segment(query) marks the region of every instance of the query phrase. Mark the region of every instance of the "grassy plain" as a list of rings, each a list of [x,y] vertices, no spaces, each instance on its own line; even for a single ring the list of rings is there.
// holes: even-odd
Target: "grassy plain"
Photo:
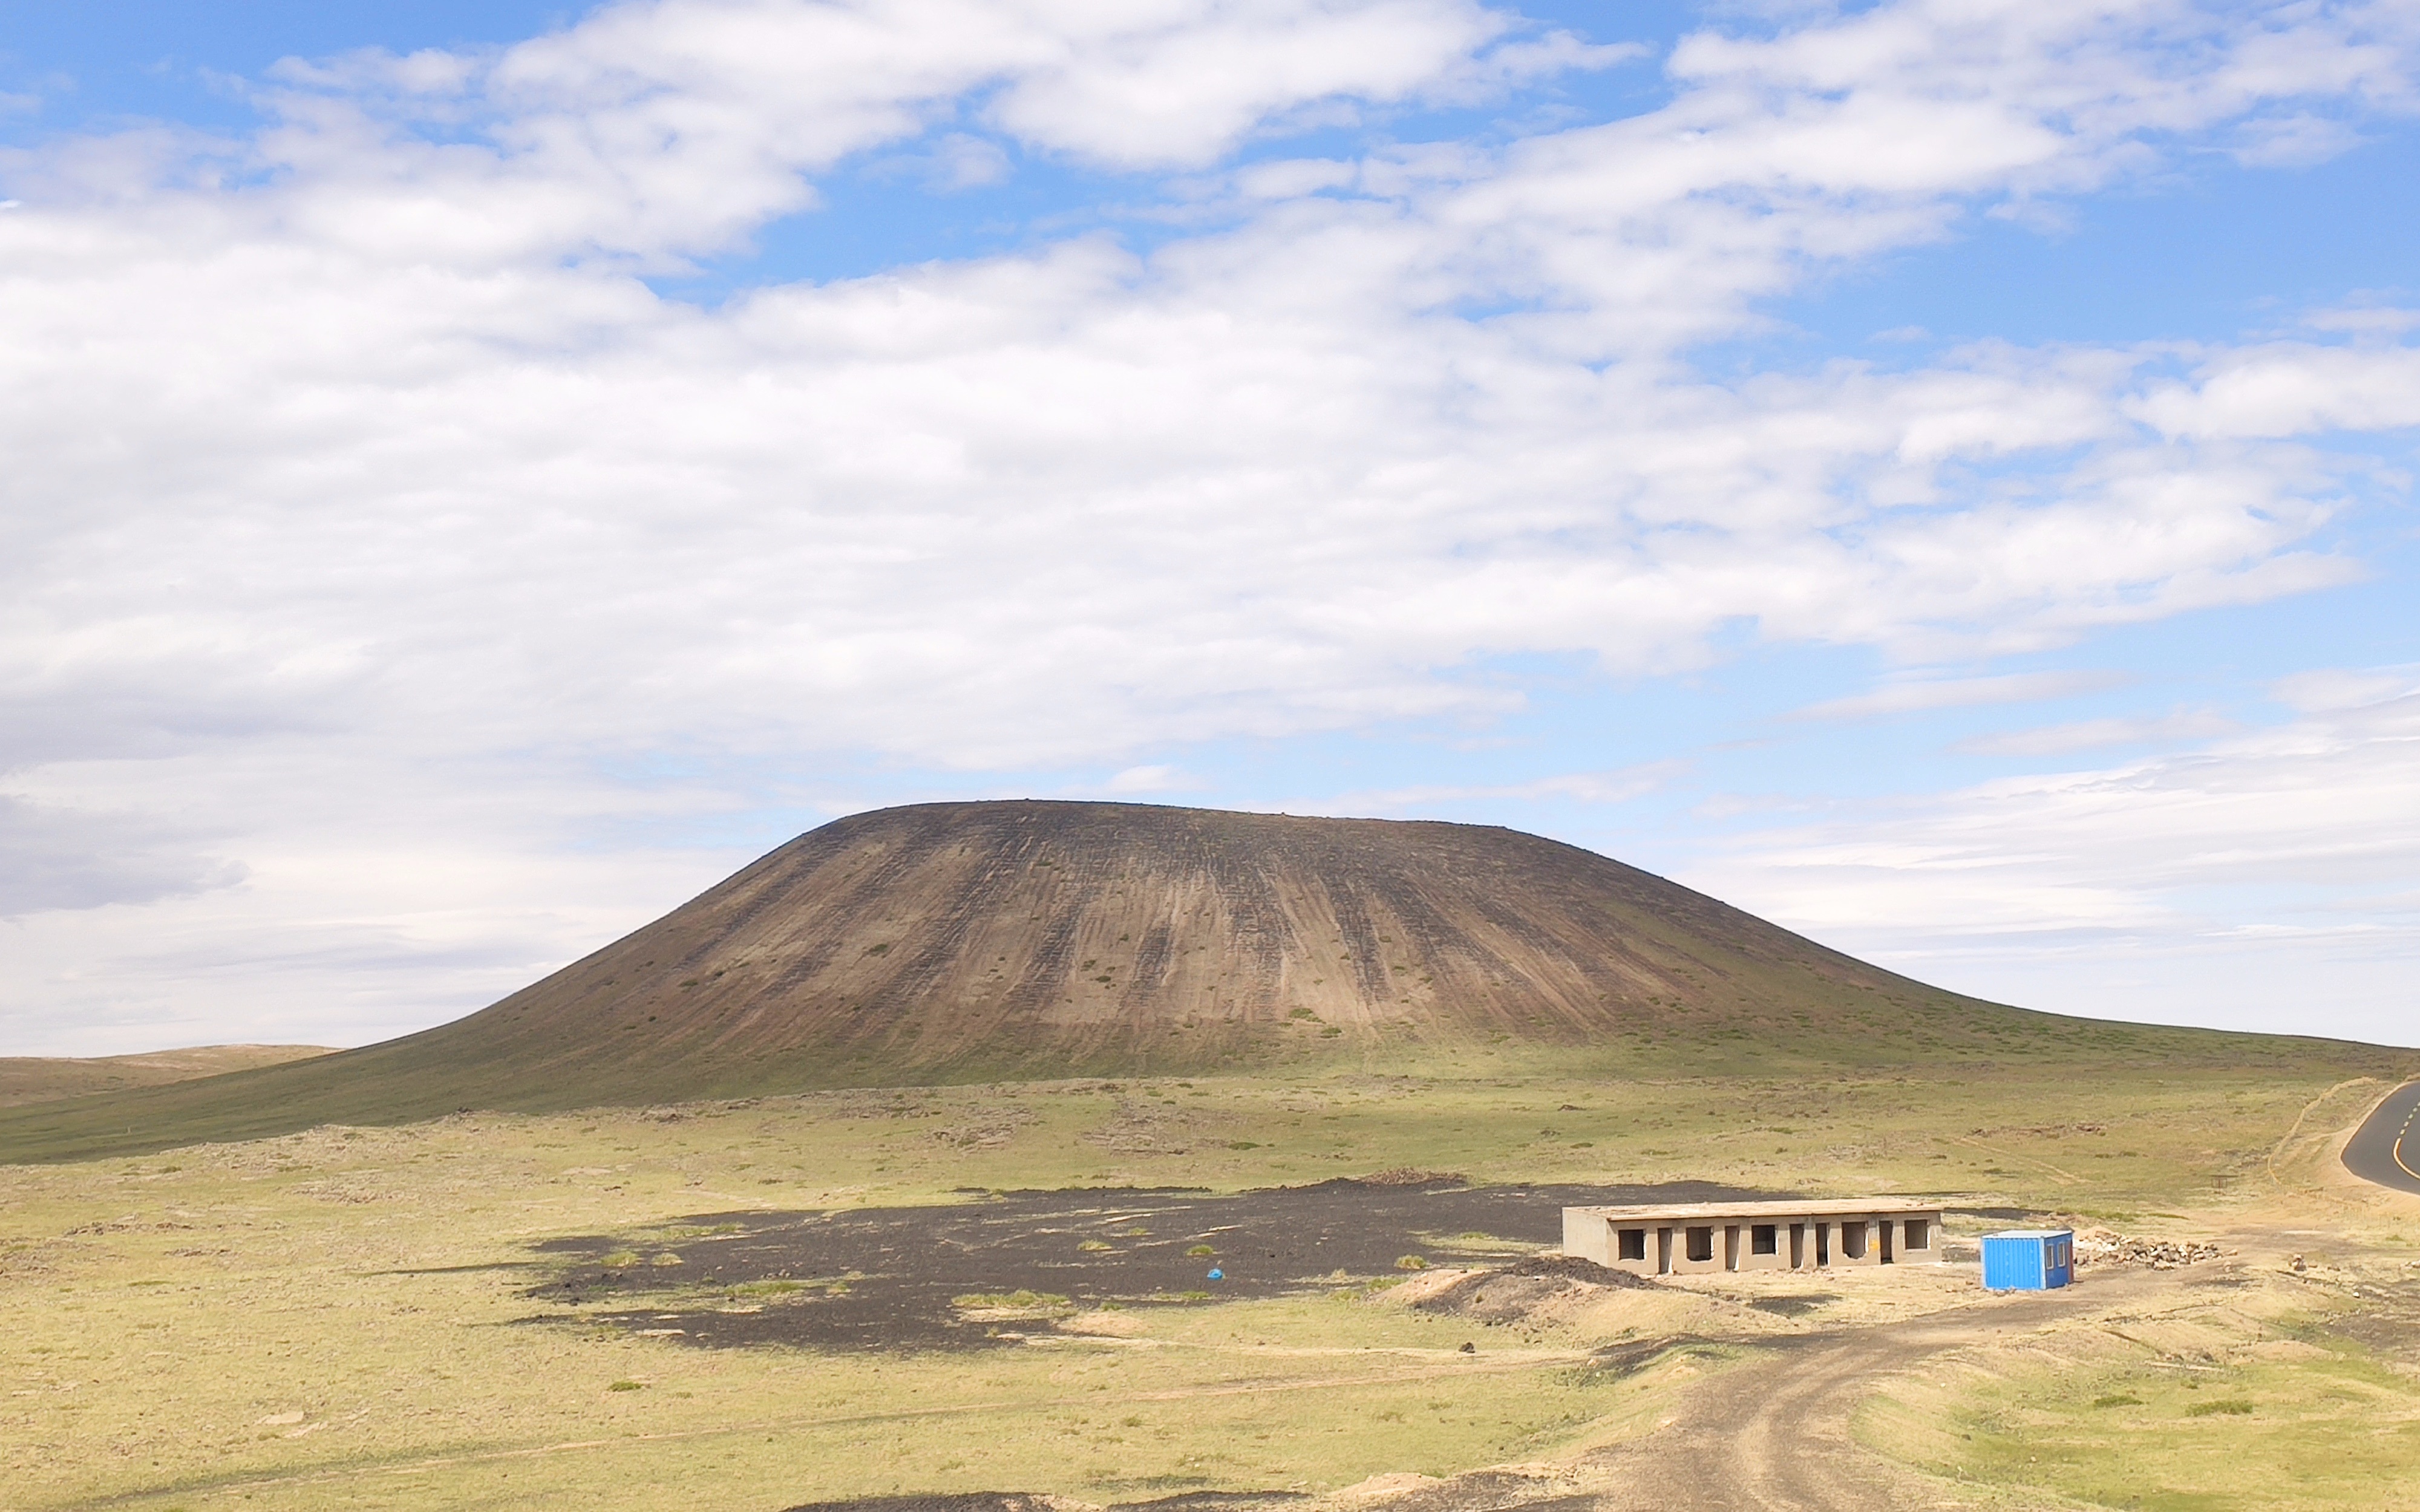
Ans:
[[[559,1235],[645,1230],[698,1213],[947,1200],[970,1189],[1186,1184],[1233,1190],[1414,1165],[1493,1180],[1713,1180],[1817,1192],[1948,1192],[1968,1207],[2067,1214],[2125,1229],[2243,1242],[2251,1283],[2192,1303],[2214,1318],[2153,1324],[2212,1335],[2135,1345],[2086,1329],[2045,1355],[1973,1352],[1900,1382],[1859,1421],[1866,1440],[1924,1471],[2052,1498],[2152,1506],[2359,1504],[2354,1487],[2420,1473],[2412,1420],[2414,1340],[2378,1325],[2415,1220],[2321,1181],[2322,1143],[2406,1067],[2317,1053],[2288,1064],[2152,1062],[2089,1072],[2065,1057],[1856,1074],[1809,1065],[1789,1074],[1575,1076],[1507,1056],[1423,1073],[1068,1083],[855,1092],[541,1116],[473,1114],[396,1128],[338,1128],[126,1158],[0,1168],[0,1326],[7,1337],[0,1465],[17,1507],[782,1507],[814,1499],[912,1490],[1029,1489],[1103,1503],[1210,1487],[1333,1490],[1374,1474],[1557,1459],[1641,1435],[1760,1339],[1879,1318],[1889,1299],[1854,1285],[1815,1291],[1796,1318],[1747,1307],[1717,1288],[1617,1293],[1596,1309],[1489,1335],[1360,1286],[1278,1300],[1084,1315],[1069,1335],[1015,1348],[906,1356],[705,1349],[608,1328],[524,1294],[546,1275],[530,1246]],[[2284,1454],[2307,1441],[2315,1474],[2272,1499],[2225,1500],[2225,1465],[2249,1435]],[[1599,1368],[1590,1351],[1620,1339],[1697,1341],[1632,1370]],[[2245,1233],[2277,1236],[2317,1257],[2292,1280]],[[2210,1378],[2190,1390],[2170,1359],[2198,1349]]]
[[[1346,1029],[1311,1015],[1237,1027],[1233,1054],[1204,1067],[1114,1054],[1082,1069],[1098,1077],[1333,1080],[1356,1075],[1425,1086],[1483,1085],[1505,1078],[1652,1086],[1699,1081],[1776,1091],[1784,1113],[1807,1098],[1821,1106],[1838,1073],[1875,1088],[1900,1076],[1917,1101],[2008,1075],[2052,1091],[2071,1073],[2094,1086],[2172,1084],[2184,1077],[2245,1073],[2257,1084],[2305,1086],[2361,1074],[2388,1075],[2411,1055],[2336,1041],[2093,1021],[1991,1005],[1878,973],[1882,986],[1764,979],[1762,992],[1787,1007],[1699,1011],[1677,997],[1653,1000],[1646,1022],[1594,1029],[1579,1043],[1465,1026],[1424,1038],[1404,1026]],[[460,1022],[377,1045],[221,1076],[0,1109],[0,1162],[134,1156],[194,1142],[262,1139],[328,1123],[396,1125],[477,1108],[542,1114],[665,1100],[737,1099],[829,1086],[977,1084],[1031,1080],[1047,1053],[971,1045],[942,1067],[906,1062],[840,1065],[812,1047],[762,1056],[714,1042],[676,1068],[651,1059],[649,1021],[560,1033],[581,1052],[576,1064],[526,1055],[513,1043],[458,1037],[514,1022],[500,1005]],[[1930,1102],[1908,1112],[1947,1114],[1955,1103]]]
[[[2226,1508],[2361,1507],[2397,1504],[2420,1474],[2420,1200],[2347,1189],[2309,1165],[2307,1149],[2282,1167],[2322,1179],[2221,1216],[2235,1220],[2229,1238],[2250,1260],[2187,1275],[2157,1306],[2079,1316],[2066,1325],[1946,1358],[1900,1377],[1865,1403],[1854,1427],[1863,1443],[1947,1481],[2024,1493],[2040,1504],[2205,1512]]]
[[[103,1057],[0,1057],[0,1108],[180,1082],[320,1057],[332,1053],[325,1046],[234,1044],[207,1046]]]
[[[2363,1349],[2325,1324],[2337,1308],[2276,1309],[2274,1296],[2160,1319],[2162,1345],[2131,1347],[2105,1330],[2055,1341],[2055,1356],[2019,1362],[1981,1355],[1947,1366],[1941,1387],[1902,1386],[1869,1407],[1859,1426],[1868,1442],[1947,1478],[2038,1490],[2071,1504],[2170,1512],[2238,1507],[2379,1506],[2420,1473],[2420,1392],[2408,1346],[2391,1354]]]

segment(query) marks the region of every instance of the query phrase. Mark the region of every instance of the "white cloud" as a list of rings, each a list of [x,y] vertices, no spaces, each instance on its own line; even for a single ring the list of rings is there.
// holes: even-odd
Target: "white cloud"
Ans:
[[[113,904],[138,904],[234,886],[244,878],[242,866],[210,855],[201,836],[178,833],[157,815],[89,812],[25,802],[0,794],[0,852],[8,862],[0,872],[0,919],[50,910],[96,908]]]
[[[2350,333],[2364,336],[2391,336],[2420,328],[2420,312],[2383,304],[2364,303],[2319,311],[2306,316],[2304,323],[2317,330]]]
[[[1341,814],[1419,811],[1480,800],[1511,800],[1518,802],[1566,801],[1601,805],[1619,804],[1660,789],[1689,769],[1686,761],[1666,760],[1606,771],[1560,774],[1516,783],[1483,785],[1423,784],[1349,794],[1316,807],[1298,802],[1294,811],[1321,811]]]
[[[2302,166],[2327,161],[2359,145],[2362,137],[2341,121],[2305,113],[2248,122],[2240,134],[2233,155],[2246,166],[2262,167]]]
[[[2106,182],[2296,100],[2400,106],[2411,53],[2396,8],[2210,14],[2188,7],[1903,3],[1686,40],[1670,58],[1668,105],[1611,123],[1373,150],[1356,160],[1242,167],[1237,146],[1306,121],[1474,97],[1636,55],[1544,35],[1463,0],[1295,3],[667,0],[617,6],[518,47],[289,64],[263,92],[273,124],[243,141],[152,129],[0,157],[17,209],[0,221],[0,753],[29,800],[76,811],[209,813],[246,884],[153,906],[173,927],[282,943],[348,897],[329,948],[260,944],[257,974],[371,959],[381,1024],[413,997],[411,959],[526,964],[570,950],[577,928],[551,923],[483,946],[446,917],[473,874],[562,887],[561,851],[617,824],[644,784],[597,776],[704,750],[729,764],[855,757],[969,769],[1129,761],[1145,748],[1513,710],[1520,694],[1470,670],[1495,656],[1575,654],[1631,673],[1700,666],[1742,622],[1772,640],[1869,646],[1916,666],[2063,643],[2092,628],[2341,581],[2352,565],[2310,548],[2350,467],[2298,443],[2312,431],[2404,424],[2412,351],[2372,339],[2207,350],[2180,376],[2165,351],[1977,347],[1903,374],[1856,364],[1716,382],[1686,365],[1689,344],[1756,330],[1755,302],[1829,267],[1941,237],[1968,210]],[[1098,234],[995,257],[760,290],[708,310],[661,297],[635,276],[740,246],[852,157],[978,153],[985,131],[1133,185],[1179,168],[1212,187],[1189,230],[1143,255]],[[106,956],[90,917],[21,924],[17,964]],[[675,901],[641,866],[589,892],[581,928]],[[52,966],[9,966],[0,1013],[67,1002]],[[376,887],[324,889],[350,855],[401,856]],[[341,816],[411,805],[401,839]],[[678,790],[706,812],[739,800],[704,778]],[[494,965],[427,989],[428,1017]]]
[[[1434,0],[1365,0],[1361,4],[1312,5],[1249,2],[1220,6],[1068,7],[1068,18],[1121,18],[1111,36],[1074,38],[1061,58],[1010,83],[986,112],[1002,128],[1026,140],[1125,167],[1194,165],[1208,162],[1265,119],[1313,102],[1347,100],[1390,102],[1440,92],[1463,93],[1481,84],[1508,85],[1577,67],[1602,67],[1632,55],[1625,50],[1589,50],[1563,38],[1488,51],[1508,27],[1506,17],[1473,5]]]
[[[935,186],[946,190],[958,190],[1000,182],[1010,177],[1014,169],[1006,153],[994,143],[964,133],[950,133],[936,143],[933,154]]]
[[[0,919],[0,1032],[15,1053],[102,1054],[215,1041],[356,1043],[409,1031],[478,1008],[674,906],[750,859],[752,848],[700,846],[685,835],[732,806],[730,796],[688,780],[638,784],[553,767],[535,781],[506,761],[384,760],[369,749],[330,750],[323,740],[278,736],[245,743],[241,761],[146,760],[38,771],[34,782],[79,792],[106,788],[127,801],[121,812],[69,811],[44,793],[27,804],[47,844],[28,851],[0,815],[13,867],[55,856],[38,910]],[[203,814],[240,833],[196,833]],[[223,852],[240,845],[240,871]]]
[[[2234,733],[2240,728],[2234,721],[2206,711],[2177,711],[2164,716],[2103,717],[2034,729],[1972,737],[1956,743],[1952,749],[1974,754],[2017,756],[2057,755],[2120,745],[2201,740]]]
[[[803,176],[969,113],[1031,148],[1127,170],[1207,165],[1267,123],[1314,105],[1355,107],[1502,88],[1552,73],[1621,62],[1627,51],[1590,49],[1560,36],[1517,39],[1510,18],[1466,0],[1165,0],[1105,7],[1079,0],[658,0],[605,6],[574,26],[484,54],[360,53],[321,64],[288,59],[263,99],[285,121],[252,146],[251,169],[297,176],[302,192],[251,196],[288,226],[372,258],[518,259],[601,251],[659,267],[730,246],[766,220],[815,203]],[[435,143],[413,133],[427,125],[455,138]]]
[[[2123,674],[2085,671],[2058,671],[1956,678],[1913,677],[1885,684],[1867,693],[1824,702],[1795,711],[1794,718],[1853,719],[1947,708],[2046,701],[2110,687],[2125,681]]]
[[[1200,780],[1169,764],[1148,764],[1126,767],[1114,774],[1103,784],[1102,791],[1109,795],[1124,795],[1179,791],[1201,787]]]
[[[1692,885],[1921,978],[2028,1006],[2129,1017],[2291,1028],[2403,1043],[2420,1042],[2409,990],[2420,959],[2420,913],[2409,879],[2420,873],[2420,786],[2411,779],[2420,746],[2420,687],[2406,673],[2348,675],[2333,699],[2284,725],[2219,740],[2198,749],[2101,769],[1999,779],[1935,798],[1841,807],[1821,823],[1747,834],[1684,875]]]
[[[2414,684],[2414,669],[2316,669],[2281,678],[2270,689],[2278,702],[2304,714],[2324,714],[2358,708],[2389,701]]]
[[[2156,382],[2126,408],[2166,436],[2199,439],[2274,438],[2340,430],[2384,430],[2420,425],[2420,352],[2405,347],[2335,347],[2282,342],[2211,354],[2190,381]]]

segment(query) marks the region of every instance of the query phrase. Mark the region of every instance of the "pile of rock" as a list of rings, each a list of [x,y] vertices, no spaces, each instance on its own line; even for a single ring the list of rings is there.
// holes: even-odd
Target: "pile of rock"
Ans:
[[[2126,1236],[2107,1229],[2092,1229],[2077,1234],[2074,1245],[2076,1264],[2143,1264],[2156,1270],[2167,1270],[2221,1257],[2222,1252],[2216,1243],[2205,1242],[2179,1242]]]
[[[1353,1179],[1364,1185],[1391,1187],[1438,1185],[1465,1185],[1468,1181],[1464,1173],[1427,1170],[1407,1166],[1386,1169]]]

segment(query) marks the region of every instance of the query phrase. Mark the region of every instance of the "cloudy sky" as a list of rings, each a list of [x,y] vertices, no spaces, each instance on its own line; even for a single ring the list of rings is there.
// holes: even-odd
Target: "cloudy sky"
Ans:
[[[1942,985],[2057,1011],[2420,1041],[2420,563],[2412,497],[2420,364],[2420,3],[1993,0],[1500,8],[1472,0],[682,0],[601,5],[85,2],[4,8],[0,96],[0,1054],[98,1054],[231,1039],[355,1044],[458,1016],[643,922],[790,835],[856,809],[949,796],[1064,795],[1504,824],[1588,844]]]

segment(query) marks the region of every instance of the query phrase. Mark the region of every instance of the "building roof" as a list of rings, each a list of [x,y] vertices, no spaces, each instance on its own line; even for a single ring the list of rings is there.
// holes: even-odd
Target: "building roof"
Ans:
[[[2072,1238],[2072,1230],[2066,1228],[2053,1229],[2027,1229],[1996,1231],[1980,1237],[1989,1240],[2044,1240],[2055,1238]]]
[[[1884,1214],[1941,1215],[1946,1204],[1940,1200],[1897,1197],[1856,1197],[1833,1199],[1755,1200],[1729,1202],[1574,1207],[1565,1210],[1617,1222],[1665,1223],[1695,1219],[1756,1219],[1826,1216],[1869,1216]]]

